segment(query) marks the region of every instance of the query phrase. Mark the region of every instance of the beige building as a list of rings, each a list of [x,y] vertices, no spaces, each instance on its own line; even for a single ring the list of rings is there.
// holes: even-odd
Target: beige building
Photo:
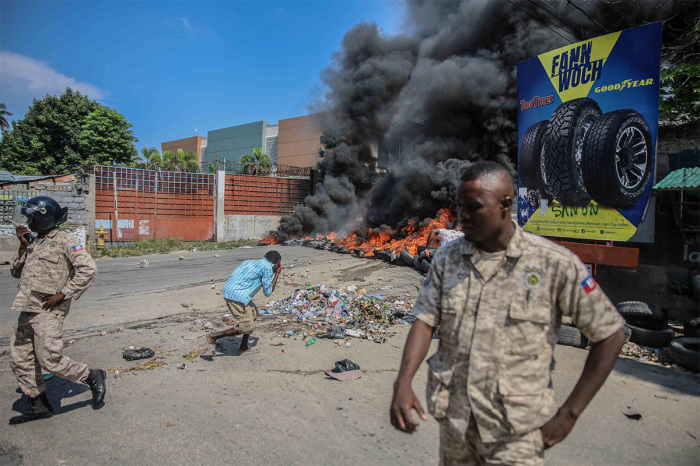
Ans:
[[[197,163],[201,164],[201,152],[203,147],[206,147],[207,142],[207,138],[200,136],[194,136],[192,137],[161,143],[161,153],[168,151],[172,153],[177,153],[178,149],[181,149],[185,152],[191,151],[197,153]]]
[[[322,131],[317,121],[318,113],[286,119],[279,120],[277,155],[277,164],[301,167],[315,167],[317,162],[321,160],[318,154],[320,146],[320,138]]]

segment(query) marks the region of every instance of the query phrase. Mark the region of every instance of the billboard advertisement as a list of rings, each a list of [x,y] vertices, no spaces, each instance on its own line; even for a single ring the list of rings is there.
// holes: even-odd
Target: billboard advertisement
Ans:
[[[655,169],[658,126],[660,63],[662,23],[659,22],[590,39],[553,50],[518,64],[518,137],[519,143],[518,222],[527,231],[545,236],[614,241],[652,241],[641,237],[642,225],[653,221],[654,209],[649,207]]]

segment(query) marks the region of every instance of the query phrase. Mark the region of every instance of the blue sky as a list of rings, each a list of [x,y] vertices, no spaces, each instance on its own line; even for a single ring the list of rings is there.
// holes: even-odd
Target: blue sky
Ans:
[[[328,65],[345,32],[358,22],[375,22],[386,33],[397,33],[403,21],[403,6],[395,0],[315,1],[290,0],[224,1],[211,2],[167,1],[140,2],[124,1],[99,2],[83,1],[0,1],[0,99],[14,115],[10,119],[21,119],[34,98],[59,94],[69,86],[122,113],[133,126],[138,148],[155,146],[160,150],[160,142],[192,136],[196,127],[198,135],[206,136],[208,130],[261,120],[276,123],[281,119],[308,114],[308,105],[324,96],[319,72]]]

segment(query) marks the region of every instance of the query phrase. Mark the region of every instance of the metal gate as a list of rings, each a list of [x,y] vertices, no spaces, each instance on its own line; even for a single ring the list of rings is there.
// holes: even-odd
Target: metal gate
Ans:
[[[215,179],[214,175],[194,173],[171,172],[115,167],[97,166],[95,170],[96,191],[95,196],[95,207],[96,229],[101,226],[108,230],[107,241],[135,241],[150,238],[178,237],[186,241],[204,240],[209,241],[214,239],[214,193]]]

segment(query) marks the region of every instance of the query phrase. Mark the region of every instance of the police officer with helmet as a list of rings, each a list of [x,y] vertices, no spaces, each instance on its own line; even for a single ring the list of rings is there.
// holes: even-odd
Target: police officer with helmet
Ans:
[[[52,197],[38,196],[28,200],[25,204],[16,206],[13,221],[20,244],[17,254],[11,262],[11,276],[20,279],[19,289],[11,309],[21,312],[10,342],[11,367],[22,391],[29,397],[30,405],[25,413],[10,419],[10,425],[52,417],[53,409],[47,398],[42,369],[56,376],[72,381],[85,383],[92,390],[93,408],[102,405],[106,390],[105,371],[98,369],[90,369],[86,364],[75,361],[62,354],[62,329],[64,320],[70,308],[72,299],[78,299],[92,283],[97,273],[96,263],[76,238],[58,228],[67,218],[68,208],[62,208]]]

